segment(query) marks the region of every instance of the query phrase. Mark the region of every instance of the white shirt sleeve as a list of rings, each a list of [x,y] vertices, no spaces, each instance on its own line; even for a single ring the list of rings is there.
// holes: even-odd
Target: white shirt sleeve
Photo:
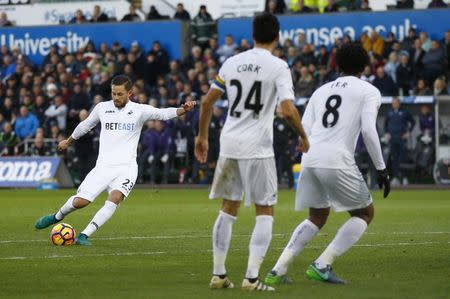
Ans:
[[[294,91],[292,77],[291,72],[287,64],[284,64],[278,72],[277,76],[275,79],[276,88],[278,96],[278,101],[281,102],[285,100],[295,100]]]
[[[49,117],[64,116],[67,112],[67,106],[64,104],[57,107],[55,105],[51,105],[50,107],[45,110],[44,114]]]
[[[161,109],[148,105],[141,105],[141,108],[143,112],[142,115],[142,121],[151,120],[149,119],[156,120],[168,120],[177,117],[177,108],[165,108]]]
[[[78,125],[73,132],[71,136],[72,138],[76,140],[83,136],[96,126],[100,120],[99,115],[99,105],[101,104],[97,104],[86,119],[80,123]]]
[[[362,111],[361,116],[361,130],[365,145],[368,152],[377,170],[382,170],[386,168],[383,158],[379,139],[376,127],[376,121],[379,108],[381,104],[381,95],[378,89],[373,89],[367,94],[364,102]]]

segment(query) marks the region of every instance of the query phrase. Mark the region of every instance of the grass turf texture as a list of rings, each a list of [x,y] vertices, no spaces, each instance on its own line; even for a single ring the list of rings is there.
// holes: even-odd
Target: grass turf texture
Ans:
[[[388,200],[382,200],[380,192],[374,193],[376,210],[374,221],[357,245],[334,263],[336,273],[352,284],[344,286],[331,285],[306,280],[304,272],[311,261],[318,256],[347,217],[345,213],[331,214],[328,223],[291,266],[289,274],[295,281],[293,285],[278,287],[276,293],[243,293],[240,288],[247,262],[247,248],[254,222],[254,208],[242,208],[233,229],[234,234],[227,262],[227,270],[237,288],[233,290],[209,290],[208,285],[211,275],[211,230],[221,202],[207,200],[207,190],[141,190],[133,190],[129,199],[120,206],[113,218],[92,237],[93,247],[57,247],[51,244],[49,237],[50,228],[39,231],[34,230],[35,219],[47,213],[53,212],[66,201],[71,191],[0,190],[0,298],[257,298],[448,298],[450,291],[450,191],[394,191]],[[261,271],[261,278],[271,269],[297,224],[307,215],[293,211],[294,192],[285,190],[279,192],[279,203],[276,208],[273,239]],[[91,206],[67,216],[64,221],[74,226],[78,234],[102,205],[105,198],[104,193]]]

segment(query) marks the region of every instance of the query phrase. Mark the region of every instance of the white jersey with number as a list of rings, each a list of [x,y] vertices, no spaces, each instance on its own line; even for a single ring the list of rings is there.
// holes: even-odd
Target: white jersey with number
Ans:
[[[274,56],[267,50],[260,48],[254,48],[229,58],[223,65],[212,87],[226,92],[229,100],[228,115],[220,137],[220,156],[237,159],[249,159],[273,157],[273,124],[274,114],[277,102],[285,100],[294,100],[292,77],[288,66],[286,62]]]
[[[136,164],[137,147],[142,128],[146,121],[150,119],[161,120],[165,120],[176,117],[176,108],[157,109],[149,105],[138,104],[130,101],[122,108],[117,108],[114,104],[112,100],[106,102],[102,102],[96,105],[86,120],[80,123],[73,132],[72,138],[76,140],[93,128],[100,122],[101,126],[99,153],[97,161],[97,165],[112,166],[117,165]]]
[[[310,150],[302,157],[302,167],[308,167],[337,169],[352,168],[355,164],[354,154],[357,141],[362,128],[364,140],[367,148],[376,168],[385,169],[378,137],[375,127],[376,118],[381,102],[381,96],[379,90],[369,83],[352,76],[344,76],[324,85],[315,91],[309,101],[303,117],[302,122],[309,138],[310,144]]]

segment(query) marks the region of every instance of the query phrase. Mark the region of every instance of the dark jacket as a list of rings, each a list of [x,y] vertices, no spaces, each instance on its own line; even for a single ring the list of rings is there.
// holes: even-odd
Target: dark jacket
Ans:
[[[388,111],[385,122],[385,132],[390,133],[393,139],[401,139],[402,135],[412,130],[415,125],[415,121],[409,112],[403,109],[404,108],[400,108],[396,111],[392,110]]]

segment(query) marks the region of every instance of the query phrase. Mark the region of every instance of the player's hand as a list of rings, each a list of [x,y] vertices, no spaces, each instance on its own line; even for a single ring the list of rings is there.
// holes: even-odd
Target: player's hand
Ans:
[[[66,139],[64,140],[63,140],[60,142],[59,143],[57,148],[59,151],[63,151],[67,149],[70,145],[69,141]]]
[[[197,137],[196,136],[195,145],[195,155],[197,159],[200,163],[206,163],[207,159],[208,149],[208,140],[203,138]]]
[[[299,145],[297,147],[297,151],[304,153],[307,153],[310,147],[309,140],[307,139],[303,139],[299,138]]]
[[[377,182],[380,189],[384,189],[384,193],[383,194],[385,199],[389,194],[390,192],[390,182],[388,173],[386,169],[382,169],[384,170],[377,170]]]
[[[196,101],[190,101],[188,102],[187,102],[181,105],[182,108],[187,112],[191,111],[195,108],[196,104]]]

